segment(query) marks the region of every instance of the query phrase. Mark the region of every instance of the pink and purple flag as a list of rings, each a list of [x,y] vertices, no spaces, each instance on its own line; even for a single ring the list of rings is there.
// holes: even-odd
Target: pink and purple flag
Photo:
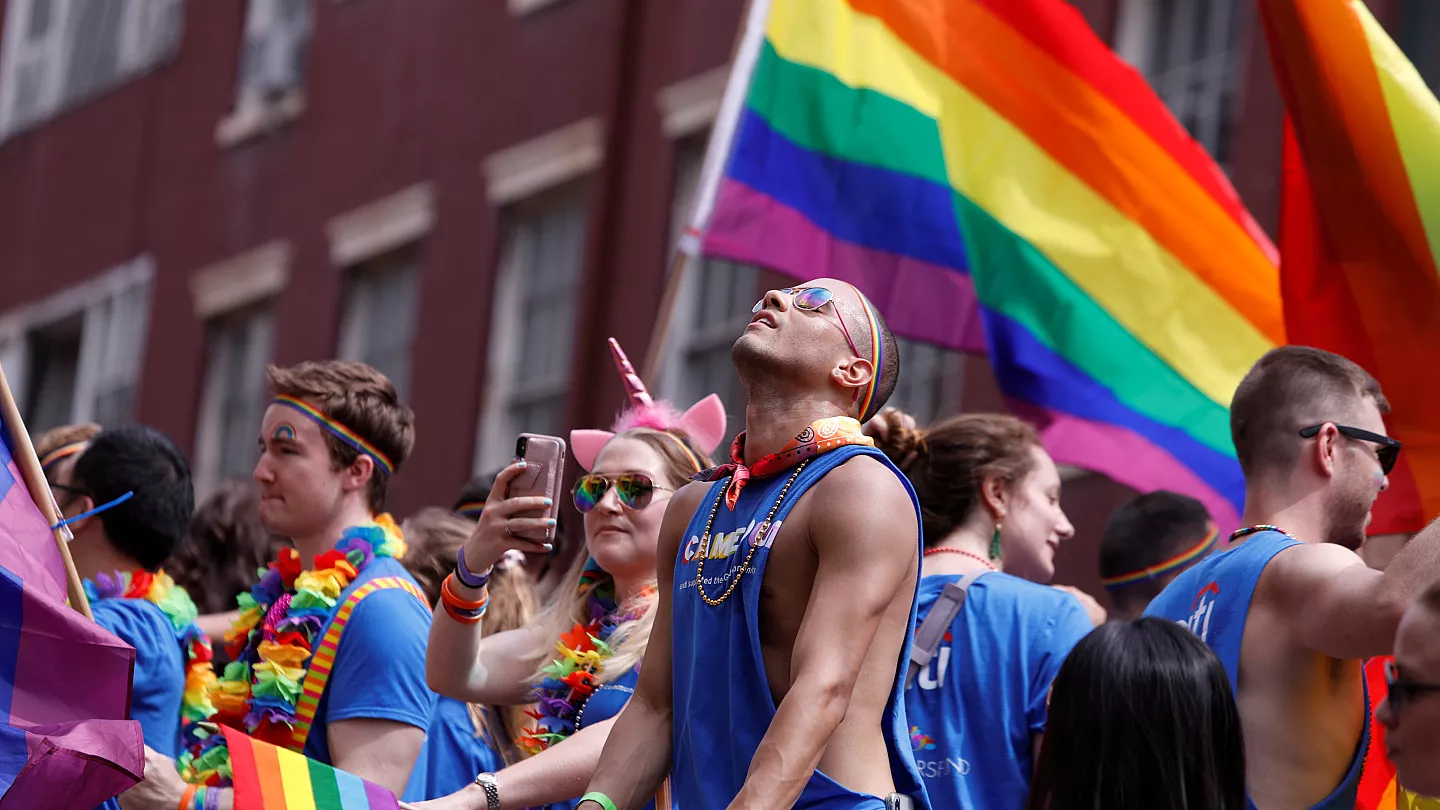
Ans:
[[[143,772],[143,741],[138,722],[128,720],[134,649],[66,605],[65,569],[48,524],[29,493],[15,462],[11,436],[24,427],[6,422],[0,432],[0,716],[6,721],[0,727],[0,808],[94,807],[138,782]]]

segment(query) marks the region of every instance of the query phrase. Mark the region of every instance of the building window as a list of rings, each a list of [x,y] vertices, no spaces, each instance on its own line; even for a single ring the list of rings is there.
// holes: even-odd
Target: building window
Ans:
[[[1440,49],[1435,48],[1436,37],[1440,35],[1440,5],[1432,0],[1405,0],[1400,10],[1400,24],[1397,30],[1398,43],[1427,84],[1432,93],[1440,92]]]
[[[1238,0],[1122,0],[1116,47],[1120,54],[1141,70],[1181,124],[1224,167],[1228,159],[1240,64],[1239,39],[1242,5]]]
[[[249,476],[255,464],[258,431],[266,406],[265,370],[272,357],[274,341],[274,320],[271,306],[267,302],[210,319],[205,328],[205,376],[196,440],[195,467],[197,496],[202,497],[226,478]]]
[[[313,0],[248,0],[237,78],[237,99],[235,111],[220,124],[216,135],[223,144],[234,143],[292,120],[299,116],[305,105],[304,82],[308,49],[314,26]]]
[[[175,53],[183,29],[183,7],[180,0],[9,0],[5,4],[4,37],[0,47],[0,139],[48,119],[58,113],[144,73]]]
[[[731,348],[751,318],[751,309],[760,296],[758,271],[754,267],[726,260],[697,256],[691,258],[676,299],[674,315],[670,323],[659,389],[664,396],[683,409],[711,393],[719,394],[732,425],[743,424],[746,396],[733,364]],[[707,138],[699,135],[677,143],[670,240],[667,244],[667,262],[689,218],[705,152]]]
[[[901,361],[901,373],[888,404],[910,413],[921,427],[961,412],[966,354],[923,343],[897,338]]]
[[[478,436],[477,471],[494,470],[511,458],[516,436],[521,432],[557,434],[564,425],[575,337],[576,295],[583,264],[588,217],[583,184],[572,184],[512,206],[506,213],[507,224],[502,263],[493,301],[492,329],[489,343],[486,403]]]
[[[340,357],[369,364],[388,377],[403,400],[408,398],[419,301],[419,277],[420,243],[414,242],[365,261],[346,270],[346,277],[339,352]]]
[[[62,424],[91,421],[110,426],[132,419],[147,334],[153,267],[149,259],[143,257],[51,297],[0,316],[0,359],[29,429],[37,433]]]

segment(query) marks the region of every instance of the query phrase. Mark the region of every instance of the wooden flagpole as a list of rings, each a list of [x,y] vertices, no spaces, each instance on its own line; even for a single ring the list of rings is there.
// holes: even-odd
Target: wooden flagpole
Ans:
[[[753,72],[761,51],[771,0],[747,0],[732,52],[732,67],[716,118],[692,206],[692,213],[670,262],[664,290],[647,349],[641,377],[654,390],[658,382],[665,345],[684,280],[691,263],[690,259],[699,253],[700,240],[713,208]]]
[[[60,511],[31,442],[4,371],[0,367],[0,418],[9,432],[12,442],[12,456],[31,496],[49,526],[57,526],[60,520]],[[59,526],[51,531],[64,565],[71,606],[86,618],[93,620],[93,615],[68,547],[72,535],[67,527]]]

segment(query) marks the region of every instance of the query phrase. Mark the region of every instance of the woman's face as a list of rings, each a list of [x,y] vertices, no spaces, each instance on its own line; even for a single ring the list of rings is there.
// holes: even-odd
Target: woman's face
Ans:
[[[587,549],[597,563],[614,576],[624,579],[654,579],[656,575],[656,560],[658,537],[666,506],[673,493],[675,483],[667,477],[661,456],[647,444],[636,439],[616,438],[607,443],[597,457],[592,473],[606,478],[612,483],[595,507],[584,515]],[[626,473],[647,475],[657,485],[650,503],[642,509],[631,509],[622,505],[613,485],[616,478]]]
[[[1073,535],[1073,528],[1060,507],[1060,478],[1055,463],[1043,449],[1034,446],[1031,450],[1033,470],[1009,489],[1001,535],[1004,572],[1041,584],[1047,583],[1054,577],[1054,557],[1060,543]]]

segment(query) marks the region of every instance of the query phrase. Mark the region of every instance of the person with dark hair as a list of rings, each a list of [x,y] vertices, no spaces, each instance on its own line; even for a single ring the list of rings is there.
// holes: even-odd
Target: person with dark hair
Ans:
[[[168,567],[173,577],[193,595],[202,614],[220,614],[233,609],[236,594],[249,590],[258,580],[260,570],[288,544],[281,538],[268,531],[259,518],[259,490],[251,480],[229,480],[221,483],[199,506],[189,524],[186,539],[176,551]]]
[[[895,340],[869,300],[847,282],[822,278],[791,289],[766,291],[731,353],[747,394],[746,430],[732,442],[729,461],[674,494],[659,534],[660,579],[654,631],[633,696],[616,721],[581,809],[640,808],[668,780],[679,807],[839,807],[880,810],[893,803],[924,802],[924,784],[911,754],[902,698],[921,552],[918,508],[908,482],[862,431],[862,424],[884,407],[899,370]]]
[[[483,511],[485,503],[494,485],[497,473],[492,472],[472,478],[461,489],[452,508],[456,514],[473,521],[478,520]]]
[[[1157,491],[1139,495],[1121,506],[1112,514],[1102,534],[1099,556],[1100,578],[1110,598],[1110,615],[1113,620],[1132,620],[1140,617],[1152,599],[1181,572],[1201,559],[1215,547],[1218,531],[1205,506],[1193,498],[1168,491]]]
[[[1070,649],[1092,629],[1092,621],[1075,595],[1044,585],[1052,576],[1055,549],[1074,532],[1059,503],[1061,481],[1055,463],[1044,450],[1033,427],[1010,415],[972,414],[949,418],[923,430],[908,426],[900,413],[888,412],[880,446],[909,478],[919,498],[924,529],[924,575],[920,582],[916,650],[905,694],[912,746],[933,807],[1017,809],[1024,804],[1033,771],[1034,746],[1045,729],[1048,688]]]
[[[1433,523],[1400,551],[1383,572],[1370,569],[1354,551],[1362,542],[1374,500],[1385,490],[1401,444],[1385,434],[1386,401],[1376,381],[1356,364],[1331,352],[1289,345],[1266,353],[1239,383],[1231,407],[1231,434],[1246,482],[1244,527],[1231,535],[1230,549],[1210,556],[1178,575],[1148,607],[1146,613],[1185,624],[1217,652],[1237,694],[1246,737],[1249,798],[1259,807],[1353,808],[1370,735],[1369,701],[1362,659],[1389,654],[1405,607],[1440,575],[1440,524]]]
[[[1163,807],[1190,810],[1245,810],[1245,750],[1239,713],[1224,666],[1209,648],[1181,626],[1151,617],[1132,621],[1113,622],[1095,630],[1073,648],[1054,681],[1047,726],[1028,804],[1028,810],[1156,810]]]
[[[1405,791],[1427,796],[1440,797],[1440,733],[1440,582],[1436,582],[1408,607],[1398,627],[1394,645],[1394,660],[1387,663],[1385,677],[1389,695],[1378,707],[1377,718],[1385,727],[1385,743],[1389,759],[1395,764],[1398,782]],[[1415,808],[1440,806],[1440,800],[1408,796],[1409,802],[1397,806]]]
[[[204,720],[214,711],[203,691],[214,676],[210,674],[210,642],[195,624],[197,610],[188,593],[160,569],[183,539],[194,504],[190,467],[178,447],[161,432],[145,426],[123,426],[98,433],[75,462],[68,484],[56,484],[63,517],[74,536],[70,549],[97,622],[136,649],[131,708],[148,746],[173,758],[178,750],[182,723]]]

